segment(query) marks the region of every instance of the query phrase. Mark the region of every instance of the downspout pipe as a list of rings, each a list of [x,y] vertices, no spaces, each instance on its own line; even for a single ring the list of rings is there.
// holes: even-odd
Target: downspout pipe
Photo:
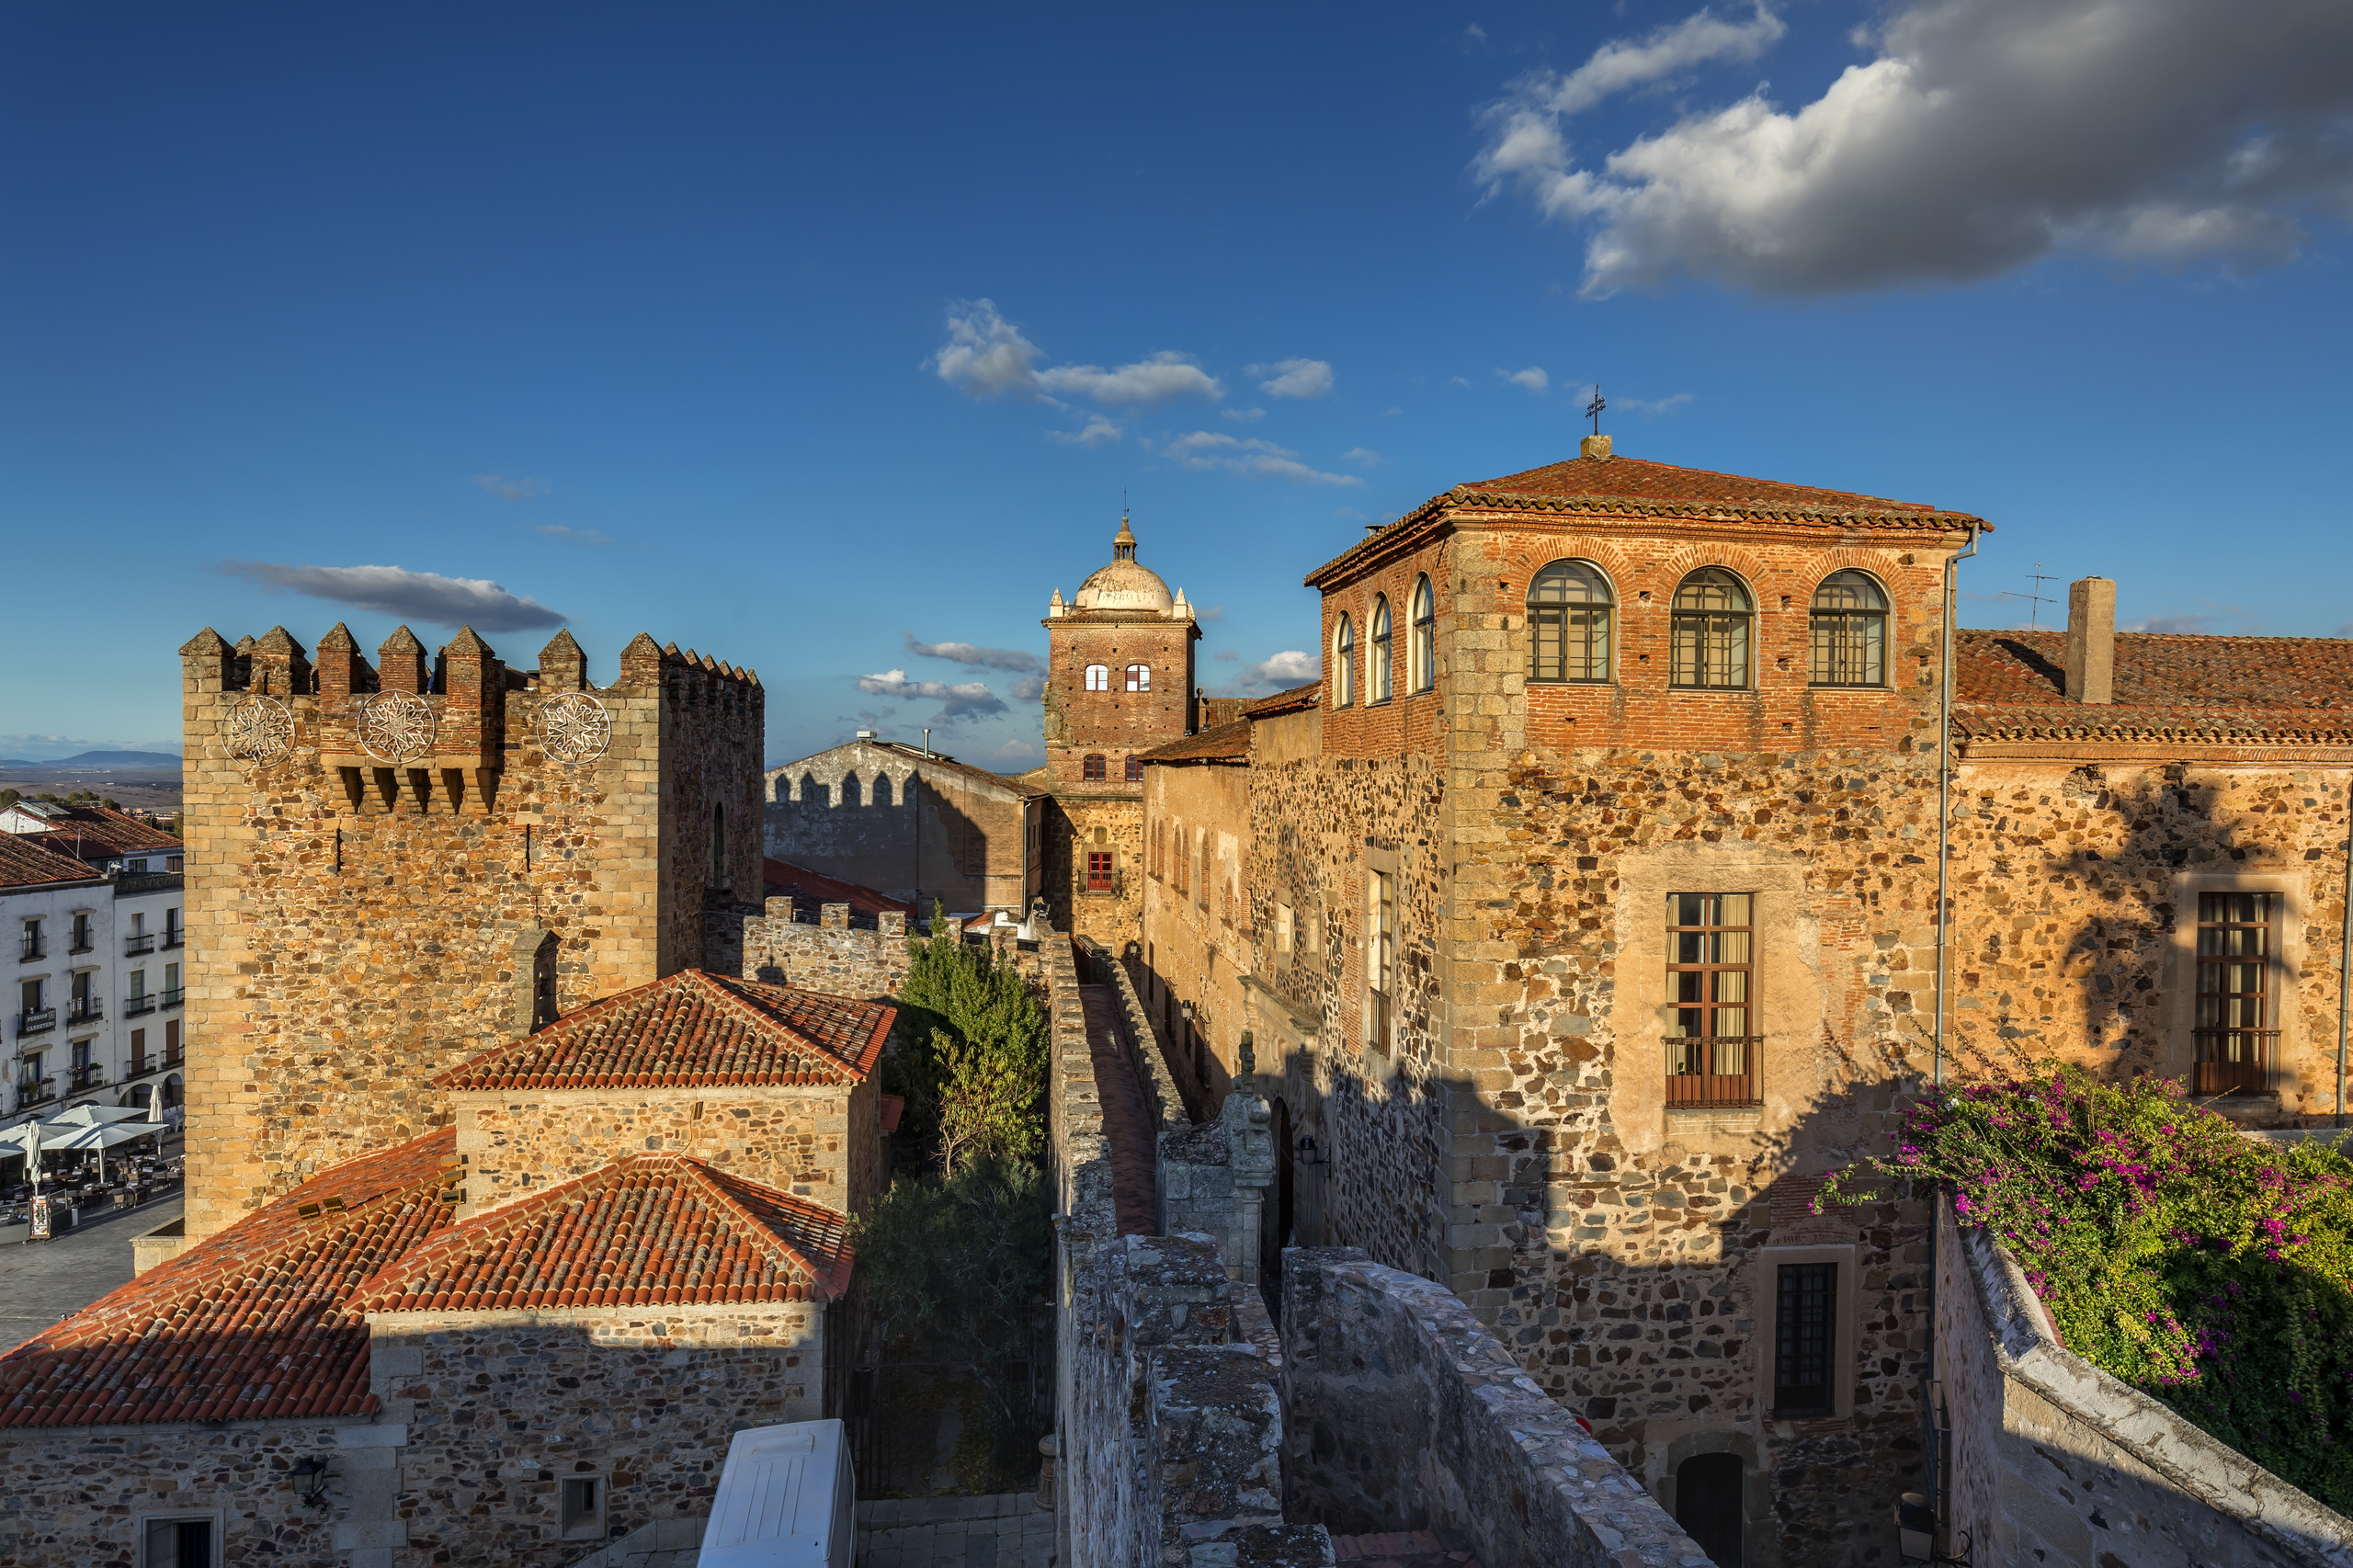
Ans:
[[[2347,779],[2347,836],[2344,844],[2345,864],[2343,924],[2340,935],[2340,1012],[2336,1060],[2336,1124],[2340,1131],[2346,1127],[2346,1092],[2348,1022],[2353,1022],[2353,779]]]

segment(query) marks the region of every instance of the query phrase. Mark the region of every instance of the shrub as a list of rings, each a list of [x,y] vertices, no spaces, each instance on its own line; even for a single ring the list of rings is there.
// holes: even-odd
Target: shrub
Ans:
[[[2149,1075],[2108,1085],[2069,1067],[2031,1077],[1931,1091],[1908,1108],[1896,1153],[1834,1179],[1823,1199],[1859,1196],[1878,1176],[1936,1183],[1950,1194],[1959,1223],[1988,1227],[2018,1260],[2065,1346],[2165,1403],[2212,1436],[2340,1512],[2353,1513],[2353,1442],[2338,1442],[2353,1419],[2353,1163],[2338,1144],[2264,1145],[2187,1101],[2178,1084]]]

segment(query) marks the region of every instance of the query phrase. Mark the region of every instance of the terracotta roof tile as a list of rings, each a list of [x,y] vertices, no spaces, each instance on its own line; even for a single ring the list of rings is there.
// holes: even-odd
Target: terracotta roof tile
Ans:
[[[1279,693],[1253,703],[1242,710],[1245,717],[1256,719],[1271,717],[1320,705],[1322,684],[1320,679]]]
[[[354,1309],[364,1312],[478,1312],[522,1308],[624,1307],[832,1300],[847,1288],[853,1262],[841,1215],[675,1153],[636,1154],[449,1230],[383,1269],[358,1296]]]
[[[768,896],[789,895],[804,903],[818,905],[829,903],[845,903],[860,915],[872,915],[887,910],[913,915],[911,903],[790,863],[772,858],[763,858],[763,878]]]
[[[348,1299],[380,1267],[447,1223],[450,1208],[440,1197],[454,1162],[455,1130],[446,1129],[335,1167],[0,1357],[0,1426],[23,1427],[367,1414],[377,1403],[369,1389],[369,1335]]]
[[[46,846],[40,842],[47,835],[21,835],[0,833],[0,887],[20,887],[96,880],[99,874],[81,860]]]
[[[2190,740],[2227,744],[2343,744],[2353,741],[2353,640],[2118,633],[2112,705],[2070,702],[2064,692],[2065,632],[2059,631],[1963,631],[1955,637],[1955,724],[1963,735],[1974,738]]]
[[[42,841],[59,852],[87,859],[149,851],[184,852],[184,842],[165,831],[150,827],[122,811],[80,805],[53,819],[53,825],[44,833],[24,835]]]
[[[1141,762],[1157,764],[1201,761],[1247,761],[1250,749],[1251,722],[1246,720],[1237,720],[1177,739],[1139,755]]]
[[[610,1088],[858,1083],[873,1074],[895,1017],[894,1007],[696,970],[680,972],[599,1001],[443,1074],[436,1084],[453,1090]]]

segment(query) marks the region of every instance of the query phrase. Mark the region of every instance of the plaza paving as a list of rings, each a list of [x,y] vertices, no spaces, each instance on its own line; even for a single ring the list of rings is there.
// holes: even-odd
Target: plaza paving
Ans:
[[[0,1352],[6,1351],[132,1278],[131,1239],[181,1217],[183,1203],[177,1188],[132,1210],[92,1210],[84,1222],[47,1242],[28,1244],[24,1225],[0,1228]]]

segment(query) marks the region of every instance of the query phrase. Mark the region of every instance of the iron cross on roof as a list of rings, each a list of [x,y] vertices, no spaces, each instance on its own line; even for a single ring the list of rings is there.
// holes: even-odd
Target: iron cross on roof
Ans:
[[[1602,396],[1597,383],[1596,383],[1591,400],[1585,409],[1585,414],[1593,420],[1593,433],[1598,435],[1598,419],[1600,415],[1607,407],[1606,400]]]

